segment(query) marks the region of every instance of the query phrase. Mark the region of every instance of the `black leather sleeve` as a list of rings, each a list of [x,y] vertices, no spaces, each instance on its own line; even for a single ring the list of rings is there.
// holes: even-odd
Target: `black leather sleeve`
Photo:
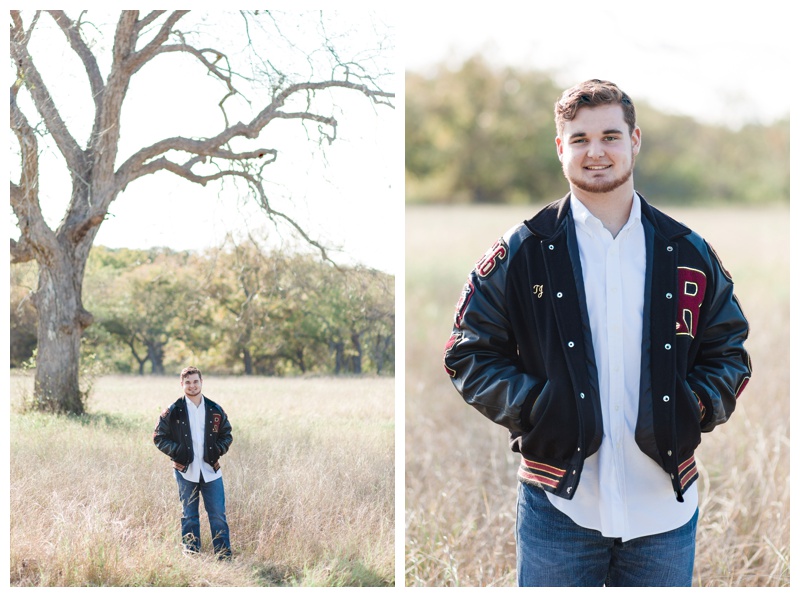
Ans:
[[[489,250],[470,275],[457,305],[452,333],[445,348],[444,365],[454,385],[465,401],[491,420],[513,432],[524,433],[531,428],[529,417],[534,400],[546,382],[524,372],[520,365],[514,331],[509,319],[506,292],[509,265],[525,231],[519,227],[501,239]]]
[[[172,439],[170,424],[171,409],[167,409],[160,416],[153,433],[153,439],[156,446],[159,450],[174,460],[179,459],[181,450],[181,444]]]
[[[725,270],[716,254],[708,244],[704,243],[712,268],[714,290],[706,316],[707,322],[699,339],[699,349],[687,376],[688,385],[699,397],[705,408],[701,423],[701,431],[706,432],[727,421],[735,408],[737,399],[751,377],[751,360],[743,345],[749,334],[749,325],[737,298],[734,293],[734,286],[730,274]]]

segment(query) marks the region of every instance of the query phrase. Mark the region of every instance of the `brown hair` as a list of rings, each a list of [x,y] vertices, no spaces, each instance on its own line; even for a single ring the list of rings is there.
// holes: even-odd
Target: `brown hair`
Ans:
[[[181,382],[183,382],[185,378],[196,373],[202,381],[202,375],[199,369],[193,366],[189,366],[182,370],[180,377]]]
[[[612,104],[618,104],[622,107],[625,121],[628,125],[631,135],[636,126],[636,115],[633,103],[629,96],[617,87],[614,83],[597,79],[592,79],[565,90],[555,105],[555,121],[558,136],[562,134],[565,122],[574,119],[578,110],[583,107],[593,107]]]

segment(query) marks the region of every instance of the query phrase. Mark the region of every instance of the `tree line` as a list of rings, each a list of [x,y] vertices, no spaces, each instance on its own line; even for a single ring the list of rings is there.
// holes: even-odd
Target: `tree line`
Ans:
[[[528,203],[554,200],[566,194],[566,186],[555,151],[553,107],[562,90],[547,73],[509,67],[495,68],[476,55],[453,70],[442,65],[430,74],[406,72],[406,117],[405,142],[406,194],[409,203]],[[635,98],[639,124],[642,129],[644,149],[636,159],[636,188],[654,202],[679,204],[726,202],[749,204],[789,201],[789,116],[769,125],[749,124],[738,129],[702,124],[689,117],[664,113]]]
[[[174,373],[190,362],[202,369],[224,374],[266,375],[394,373],[394,277],[388,274],[361,266],[336,266],[313,255],[265,249],[252,239],[236,244],[230,239],[221,247],[201,252],[177,251],[166,248],[141,250],[94,247],[89,256],[84,283],[85,302],[96,322],[83,333],[80,358],[100,363],[104,371],[143,374]],[[38,273],[34,263],[12,264],[11,287],[11,368],[35,362],[37,314],[29,298]]]

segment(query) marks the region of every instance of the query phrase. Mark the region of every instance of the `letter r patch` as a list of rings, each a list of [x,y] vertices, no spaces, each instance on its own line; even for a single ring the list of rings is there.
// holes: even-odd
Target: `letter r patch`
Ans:
[[[694,338],[701,305],[702,305],[706,288],[706,275],[701,271],[686,267],[678,267],[678,319],[676,323],[676,335],[688,335]]]

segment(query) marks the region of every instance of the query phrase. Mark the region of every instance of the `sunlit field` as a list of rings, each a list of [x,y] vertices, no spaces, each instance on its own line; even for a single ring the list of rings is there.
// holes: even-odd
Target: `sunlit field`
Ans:
[[[107,377],[97,380],[87,417],[65,418],[12,411],[10,474],[10,585],[15,586],[384,586],[394,585],[394,488],[394,378],[328,378],[312,379],[222,378],[206,375],[204,393],[222,405],[232,422],[234,439],[230,452],[221,459],[234,560],[220,563],[213,558],[207,517],[201,505],[201,555],[186,559],[180,549],[180,504],[170,461],[153,445],[152,432],[161,411],[182,394],[177,377]],[[33,386],[31,378],[12,374],[12,404]]]
[[[450,334],[454,308],[470,268],[506,229],[537,212],[539,207],[466,208],[411,207],[406,210],[406,514],[406,586],[515,586],[514,533],[517,458],[508,449],[507,432],[489,421],[462,401],[442,368],[443,347]],[[747,345],[753,360],[754,374],[730,421],[704,437],[698,452],[700,508],[694,581],[695,586],[789,586],[789,207],[727,209],[669,209],[665,210],[699,232],[714,246],[734,278],[738,296],[752,327]]]

